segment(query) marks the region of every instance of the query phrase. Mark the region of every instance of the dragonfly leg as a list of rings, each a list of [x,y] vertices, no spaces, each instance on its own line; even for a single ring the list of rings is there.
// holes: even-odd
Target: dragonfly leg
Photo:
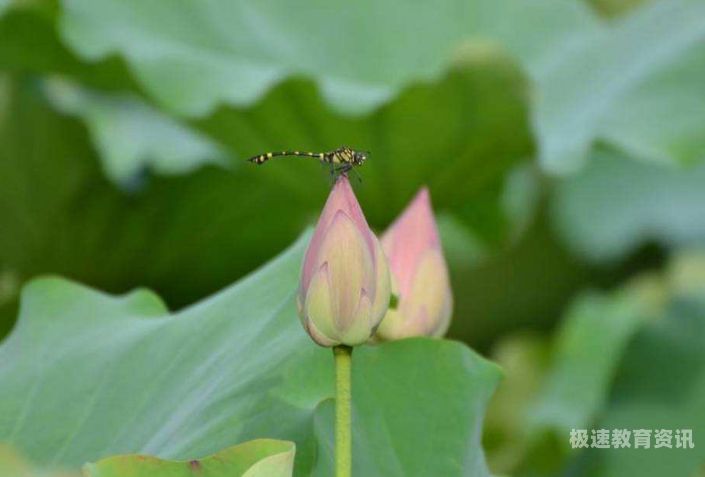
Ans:
[[[338,175],[346,174],[352,169],[352,165],[348,164],[342,164],[344,165],[337,166],[335,169],[335,173]]]
[[[358,183],[362,183],[362,178],[360,174],[358,173],[356,169],[351,167],[351,171],[355,176],[358,181]]]

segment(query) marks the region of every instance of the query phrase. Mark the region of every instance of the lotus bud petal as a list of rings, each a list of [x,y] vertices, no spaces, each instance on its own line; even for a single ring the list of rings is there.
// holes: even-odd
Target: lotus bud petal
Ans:
[[[391,286],[388,265],[379,241],[370,229],[347,178],[342,175],[333,187],[322,212],[304,258],[297,300],[299,313],[303,326],[317,344],[328,347],[340,345],[354,346],[366,342],[375,332],[386,312],[390,301]]]
[[[453,301],[448,272],[431,206],[429,191],[425,187],[416,196],[405,210],[382,236],[382,246],[388,258],[392,276],[393,292],[398,298],[397,307],[389,310],[377,332],[377,338],[384,340],[392,340],[415,336],[443,336],[449,327]]]

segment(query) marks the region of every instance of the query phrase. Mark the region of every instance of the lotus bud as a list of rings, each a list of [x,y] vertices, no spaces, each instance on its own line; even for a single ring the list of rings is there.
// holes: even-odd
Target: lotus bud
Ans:
[[[370,229],[346,176],[341,176],[333,187],[322,212],[304,258],[297,301],[300,318],[306,331],[317,344],[327,347],[341,345],[354,346],[364,343],[374,334],[389,306],[391,285],[387,262],[378,239]]]
[[[391,340],[414,336],[443,336],[448,329],[452,310],[452,295],[447,267],[443,254],[437,229],[431,206],[429,191],[424,187],[404,211],[383,235],[381,241],[388,260],[392,276],[392,291],[398,298],[396,307],[389,310],[377,332],[377,338],[384,340]]]

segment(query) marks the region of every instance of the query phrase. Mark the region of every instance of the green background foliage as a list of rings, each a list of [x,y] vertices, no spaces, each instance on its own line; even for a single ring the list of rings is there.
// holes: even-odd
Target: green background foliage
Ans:
[[[75,467],[117,453],[147,453],[170,459],[201,457],[261,436],[296,441],[296,475],[330,474],[330,361],[309,344],[285,301],[296,284],[296,251],[274,263],[289,270],[250,297],[237,291],[267,271],[230,286],[285,250],[315,220],[330,186],[325,170],[313,161],[279,160],[257,169],[244,161],[249,156],[276,149],[328,150],[343,144],[372,151],[355,191],[373,228],[383,231],[422,185],[430,187],[452,280],[456,306],[450,336],[499,361],[505,376],[482,427],[485,404],[497,378],[495,368],[456,342],[410,341],[357,352],[356,415],[365,414],[355,431],[358,475],[460,475],[477,464],[479,476],[487,472],[479,438],[482,434],[492,473],[511,475],[692,475],[705,460],[698,448],[698,432],[705,432],[702,339],[704,264],[698,251],[705,246],[705,3],[701,0],[448,0],[429,2],[288,2],[61,0],[0,0],[0,336],[15,330],[0,346],[3,397],[0,401],[0,435],[37,465],[50,464],[61,439],[74,435],[54,463]],[[570,450],[567,446],[570,427],[693,427],[696,450]],[[147,402],[133,432],[123,433],[117,446],[96,447],[122,417],[116,395],[136,399],[161,364],[169,385],[160,390],[168,404]],[[193,393],[189,385],[212,391],[201,420],[186,421],[183,435],[164,446],[144,445],[159,436],[155,421],[180,416]],[[16,409],[32,382],[38,388],[16,436],[7,430],[18,422]],[[59,275],[118,296],[108,296],[56,279],[28,282],[47,273]],[[438,441],[422,442],[433,422],[446,422],[455,414],[455,425],[441,426]],[[255,305],[256,298],[277,296],[282,309]],[[198,368],[229,360],[236,364],[205,375]],[[152,325],[168,335],[148,348]],[[384,423],[384,432],[370,433],[371,422]],[[205,336],[195,323],[211,323]],[[191,377],[180,382],[170,372]]]

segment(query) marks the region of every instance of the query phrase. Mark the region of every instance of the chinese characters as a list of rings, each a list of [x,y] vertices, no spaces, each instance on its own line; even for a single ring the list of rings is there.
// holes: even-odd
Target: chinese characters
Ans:
[[[692,429],[679,429],[675,430],[667,429],[590,429],[570,429],[569,445],[574,449],[581,448],[613,449],[626,448],[643,449],[660,448],[691,449],[695,448]]]

